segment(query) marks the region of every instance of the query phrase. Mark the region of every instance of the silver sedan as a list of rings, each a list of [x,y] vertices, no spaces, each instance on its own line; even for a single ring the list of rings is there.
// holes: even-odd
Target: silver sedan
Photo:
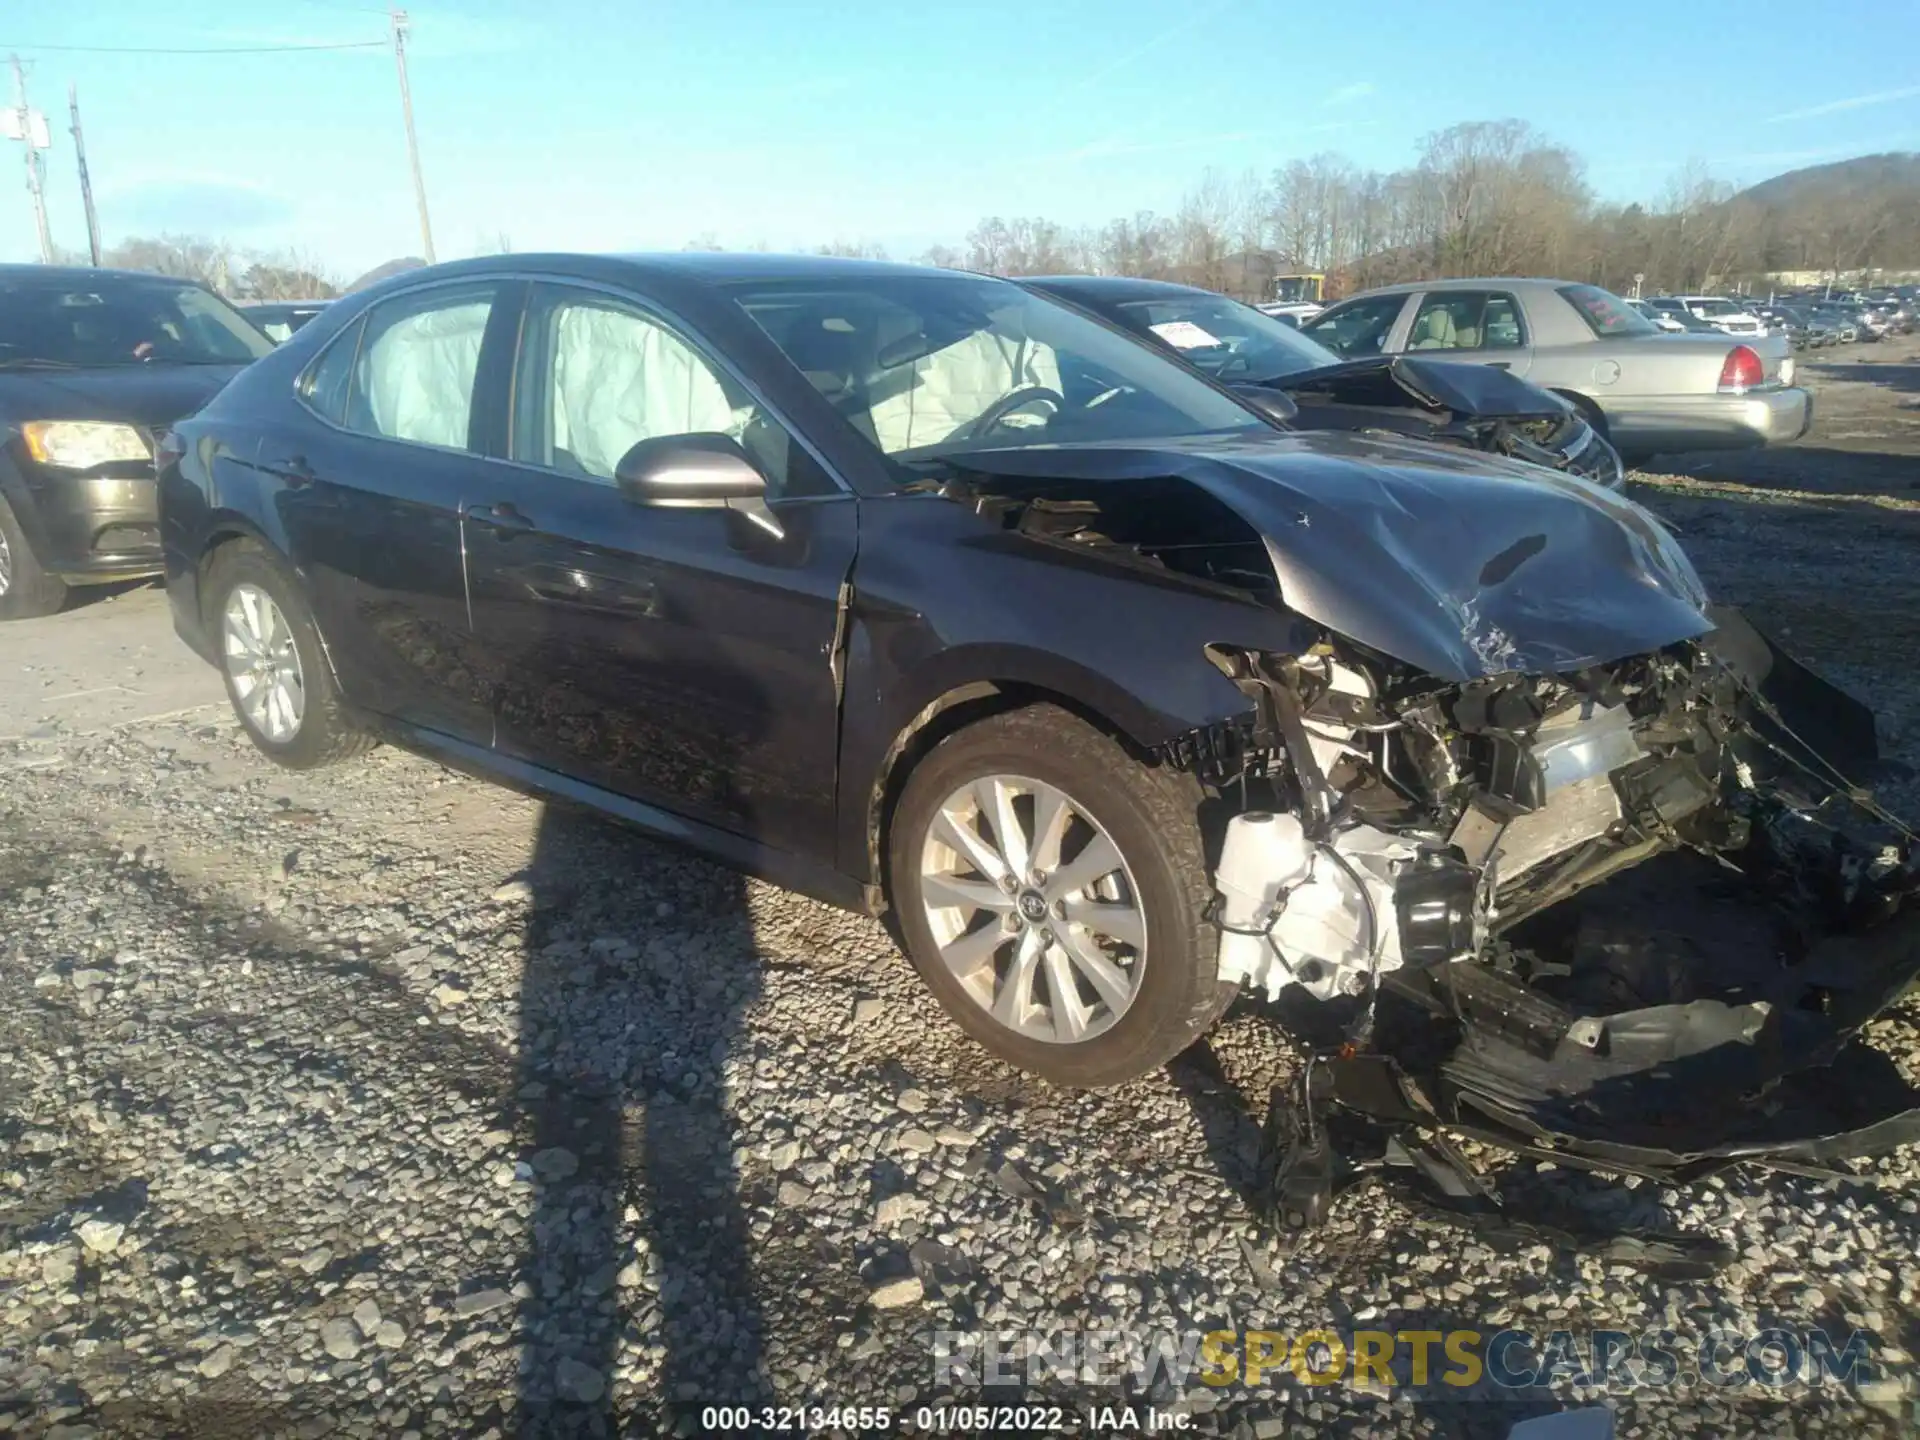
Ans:
[[[1546,279],[1462,279],[1423,282],[1369,291],[1336,304],[1301,328],[1344,357],[1430,351],[1435,359],[1478,362],[1502,368],[1570,399],[1625,454],[1753,446],[1790,441],[1805,433],[1813,415],[1810,393],[1794,385],[1794,361],[1786,337],[1664,334],[1623,300],[1599,287]]]

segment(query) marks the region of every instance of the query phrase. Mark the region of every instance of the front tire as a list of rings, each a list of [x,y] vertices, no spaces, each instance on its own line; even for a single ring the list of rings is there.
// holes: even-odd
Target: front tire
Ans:
[[[208,569],[205,590],[207,619],[231,703],[250,739],[266,756],[289,769],[314,769],[361,753],[373,743],[353,722],[337,692],[311,613],[285,564],[256,542],[241,540],[219,549]]]
[[[1035,705],[980,721],[944,740],[911,772],[892,817],[888,845],[889,886],[910,959],[935,996],[967,1033],[998,1056],[1055,1084],[1084,1088],[1117,1084],[1159,1068],[1210,1028],[1237,991],[1217,979],[1217,934],[1205,916],[1212,893],[1197,816],[1203,794],[1190,776],[1143,764],[1113,739],[1058,706]]]
[[[67,599],[68,586],[42,569],[5,497],[0,497],[0,622],[39,617],[57,612]]]

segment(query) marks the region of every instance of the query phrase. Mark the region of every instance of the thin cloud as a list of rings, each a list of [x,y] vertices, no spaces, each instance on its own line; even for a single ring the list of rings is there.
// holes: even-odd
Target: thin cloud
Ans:
[[[1202,25],[1239,0],[1218,0],[1213,4],[1154,36],[1084,77],[1061,93],[1063,95],[1073,94],[1091,87],[1125,67],[1159,49],[1169,41]]]
[[[1367,81],[1360,81],[1340,87],[1330,93],[1323,103],[1329,107],[1339,106],[1353,103],[1373,96],[1378,89],[1374,83]]]
[[[1862,94],[1770,116],[1766,123],[1788,122],[1807,119],[1920,97],[1920,86],[1907,86],[1899,89]]]

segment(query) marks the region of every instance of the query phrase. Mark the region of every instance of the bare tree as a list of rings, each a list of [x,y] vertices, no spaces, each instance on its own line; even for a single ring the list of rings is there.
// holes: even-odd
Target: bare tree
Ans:
[[[861,259],[886,260],[890,257],[883,246],[873,241],[837,239],[816,247],[815,253],[824,256]]]
[[[194,280],[224,292],[228,288],[237,256],[230,243],[201,236],[166,234],[156,237],[129,237],[109,249],[103,256],[104,263],[115,268],[142,270],[173,277]]]

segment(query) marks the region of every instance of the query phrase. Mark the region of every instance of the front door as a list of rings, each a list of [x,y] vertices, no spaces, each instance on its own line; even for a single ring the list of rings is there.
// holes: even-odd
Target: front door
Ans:
[[[834,649],[840,593],[852,569],[858,505],[779,421],[663,313],[635,299],[560,285],[536,285],[530,295],[515,368],[509,461],[488,466],[488,484],[470,495],[463,522],[476,644],[499,664],[495,740],[500,752],[784,849],[816,849],[832,834],[838,723]],[[614,466],[639,439],[717,430],[739,439],[766,475],[773,526],[729,509],[664,508],[633,503],[614,486]]]

